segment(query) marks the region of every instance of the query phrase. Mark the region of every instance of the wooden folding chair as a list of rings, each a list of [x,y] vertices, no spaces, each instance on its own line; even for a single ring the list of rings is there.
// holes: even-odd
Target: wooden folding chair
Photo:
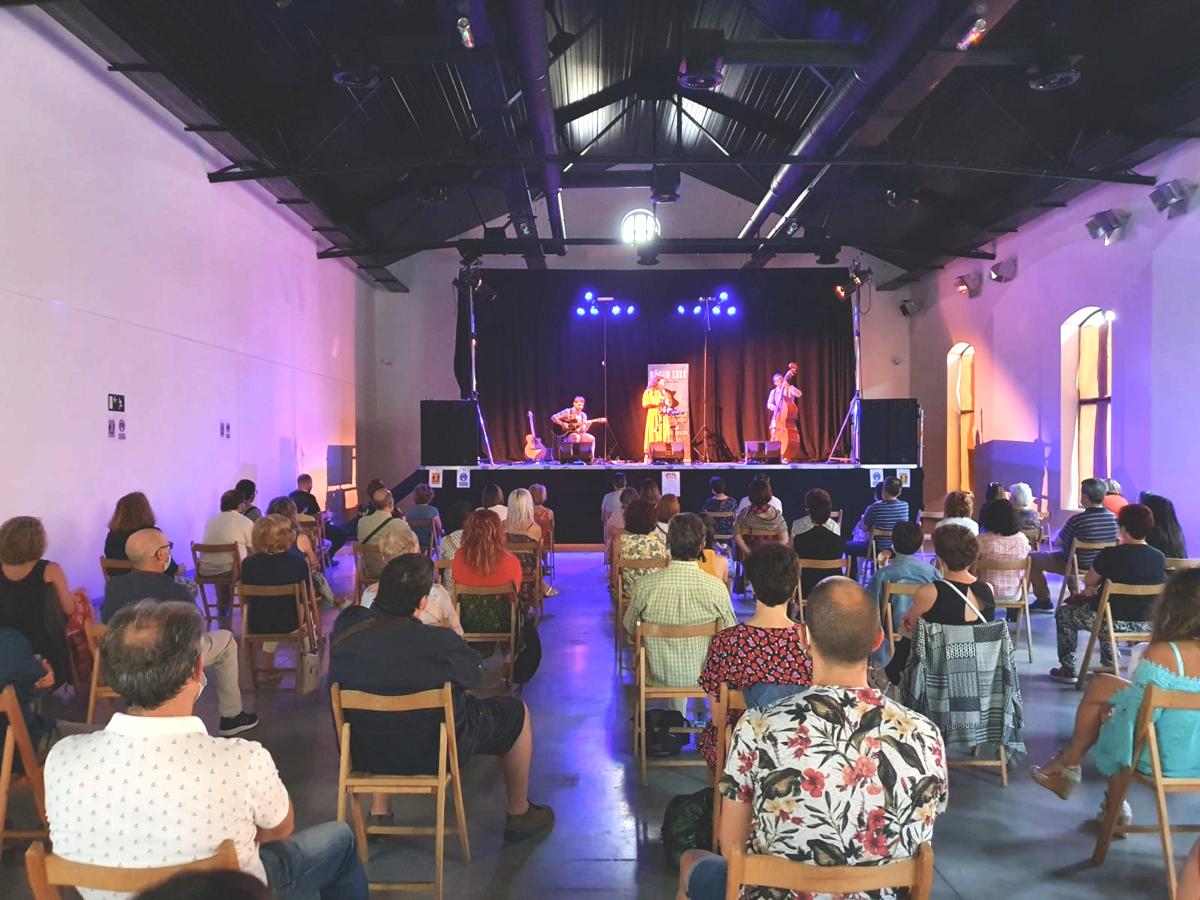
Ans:
[[[367,587],[378,583],[385,563],[377,543],[365,544],[356,540],[353,545],[354,549],[355,569],[355,591],[356,603],[361,605],[362,597]]]
[[[715,756],[717,767],[711,778],[714,789],[712,827],[712,850],[719,853],[719,827],[722,804],[722,797],[715,787],[723,772],[732,738],[733,725],[728,724],[729,713],[735,711],[744,711],[748,708],[742,691],[731,689],[727,683],[722,682],[719,687],[718,698],[712,708],[713,721],[716,731]]]
[[[798,559],[799,576],[795,601],[795,616],[799,622],[804,622],[804,610],[807,599],[804,595],[803,586],[804,569],[825,571],[827,577],[834,575],[845,575],[848,570],[848,561],[844,556],[837,559],[828,560],[808,559]]]
[[[521,598],[524,603],[535,607],[539,617],[543,614],[545,593],[544,576],[542,568],[540,540],[526,540],[509,535],[506,539],[506,549],[519,559],[522,569]]]
[[[891,651],[894,655],[897,641],[904,636],[898,624],[894,621],[892,597],[897,596],[915,597],[916,591],[924,585],[916,584],[906,584],[889,581],[885,581],[881,610],[881,618]]]
[[[702,514],[706,521],[710,522],[713,526],[716,541],[725,544],[733,543],[734,523],[736,516],[735,512],[706,512]]]
[[[222,592],[227,592],[230,615],[235,607],[241,607],[237,600],[237,594],[241,576],[240,572],[241,560],[238,544],[205,544],[193,542],[190,544],[194,567],[194,579],[200,591],[200,599],[206,622],[210,623],[220,616],[213,612],[214,608],[219,613]],[[232,557],[231,569],[227,572],[211,575],[203,574],[200,565],[203,554],[224,554]],[[210,604],[205,586],[212,586],[216,600],[216,604]]]
[[[107,631],[106,625],[89,621],[85,623],[85,629],[86,639],[93,658],[92,674],[85,722],[90,725],[95,724],[94,720],[97,701],[101,699],[115,703],[120,699],[118,694],[104,682],[101,673],[101,654],[100,643]]]
[[[25,855],[27,877],[35,900],[62,900],[58,887],[71,887],[133,894],[157,885],[180,873],[240,869],[234,840],[226,839],[219,844],[216,855],[186,864],[149,868],[134,868],[112,867],[72,862],[48,853],[40,841],[31,844]]]
[[[418,540],[421,554],[432,559],[436,553],[439,540],[442,535],[437,527],[438,519],[434,518],[418,522],[408,522]]]
[[[1044,540],[1044,531],[1040,524],[1037,528],[1021,529],[1021,533],[1025,536],[1030,546],[1032,552],[1039,552],[1040,547]]]
[[[1015,649],[1019,650],[1020,636],[1024,622],[1029,663],[1033,663],[1031,618],[1028,607],[1028,591],[1031,568],[1031,561],[1028,557],[1023,560],[1002,560],[986,558],[978,559],[975,566],[976,575],[986,581],[988,573],[999,571],[1015,571],[1020,572],[1017,594],[1010,597],[995,596],[995,609],[1004,611],[1015,610],[1017,615],[1014,644]]]
[[[610,529],[605,524],[605,535],[606,539],[605,554],[605,564],[611,567],[614,559],[614,553],[619,552],[620,540],[621,535],[625,533],[624,527]]]
[[[45,809],[43,773],[25,721],[23,711],[14,687],[10,684],[0,692],[0,715],[7,723],[0,762],[0,852],[6,841],[24,841],[48,838],[48,825]],[[40,823],[39,829],[21,830],[10,828],[7,813],[9,797],[15,788],[30,788]],[[19,758],[23,772],[14,772],[15,762]]]
[[[704,637],[711,639],[722,629],[723,623],[718,619],[712,622],[694,625],[674,626],[638,622],[635,634],[637,700],[634,725],[634,751],[639,760],[642,786],[647,786],[647,736],[645,724],[648,700],[661,699],[708,698],[707,693],[697,685],[686,687],[669,687],[650,684],[647,664],[645,639],[650,638],[664,640],[682,640]],[[655,759],[648,764],[666,766],[707,766],[702,758]],[[688,725],[671,731],[694,733],[703,730]]]
[[[1118,643],[1135,643],[1150,642],[1150,631],[1143,631],[1118,633],[1114,631],[1113,618],[1111,614],[1110,599],[1112,595],[1155,597],[1163,591],[1163,585],[1136,585],[1119,583],[1107,580],[1104,584],[1094,618],[1093,625],[1078,674],[1076,689],[1082,690],[1090,667],[1093,650],[1103,634],[1108,643],[1113,662],[1111,667],[1101,664],[1094,667],[1092,671],[1110,671],[1120,677],[1120,658],[1118,654]]]
[[[451,593],[453,605],[461,621],[463,620],[463,612],[461,608],[463,598],[480,598],[471,603],[481,603],[489,599],[497,602],[501,600],[508,604],[509,618],[508,630],[498,632],[485,632],[465,631],[462,638],[468,643],[499,643],[507,645],[504,665],[502,669],[502,678],[505,684],[511,684],[512,670],[515,657],[517,638],[518,607],[520,598],[517,586],[511,582],[506,586],[481,587],[462,585],[456,582]]]
[[[1078,555],[1080,551],[1096,551],[1117,546],[1117,542],[1088,542],[1077,539],[1073,539],[1067,555],[1067,562],[1059,592],[1058,603],[1062,603],[1072,590],[1077,590],[1084,573],[1081,569]]]
[[[295,689],[299,692],[301,687],[300,668],[302,655],[307,652],[318,652],[318,641],[312,618],[312,605],[307,594],[307,585],[303,583],[278,586],[241,585],[242,614],[241,623],[241,643],[246,659],[244,670],[249,672],[251,684],[254,689],[259,689],[259,675],[266,673],[295,673]],[[297,626],[295,630],[283,633],[250,633],[249,628],[252,603],[282,602],[283,598],[290,598],[296,610]],[[279,666],[263,667],[258,664],[254,647],[267,643],[295,644],[296,665],[287,667]]]
[[[740,536],[751,554],[761,543],[780,542],[781,535],[777,532],[751,528],[738,531],[735,527],[735,533]],[[742,594],[743,599],[753,597],[753,587],[744,576],[744,565],[746,554],[743,554],[737,546],[735,542],[732,562],[738,566],[739,571],[734,580],[735,585],[737,581],[737,577],[741,577],[743,589]],[[783,537],[790,543],[790,537],[785,533]]]
[[[1173,573],[1181,570],[1200,567],[1200,559],[1192,558],[1167,558],[1165,562],[1165,568],[1168,573]]]
[[[434,561],[435,573],[435,582],[449,588],[452,584],[452,577],[453,559],[445,559],[439,558]]]
[[[888,529],[870,528],[868,534],[867,556],[859,568],[859,579],[862,584],[868,584],[876,569],[878,556],[880,549],[877,545],[878,539],[886,539],[890,542],[892,535],[892,531]]]
[[[543,528],[542,548],[543,570],[549,578],[555,574],[556,559],[555,530],[555,520],[551,519],[549,525]]]
[[[101,556],[99,562],[103,578],[106,583],[115,575],[119,575],[124,574],[132,570],[133,566],[132,562],[128,560],[112,559]]]
[[[1113,837],[1118,834],[1158,832],[1160,838],[1166,870],[1170,898],[1176,898],[1178,887],[1172,847],[1172,832],[1199,832],[1200,825],[1170,825],[1165,795],[1176,793],[1200,793],[1200,778],[1181,778],[1164,776],[1155,722],[1161,712],[1163,716],[1192,714],[1200,717],[1200,693],[1169,691],[1150,683],[1146,688],[1135,724],[1133,748],[1130,764],[1111,783],[1092,859],[1095,864],[1103,864]],[[1130,784],[1135,780],[1154,789],[1158,826],[1120,825],[1119,816]],[[1149,757],[1150,775],[1138,771],[1138,764],[1144,756]]]
[[[371,890],[422,892],[431,888],[436,898],[442,898],[444,886],[444,843],[447,832],[457,835],[465,862],[470,862],[470,851],[458,758],[452,689],[449,681],[440,688],[399,696],[383,696],[352,690],[341,690],[339,683],[332,686],[331,697],[334,720],[339,736],[338,822],[345,822],[348,805],[361,861],[365,864],[369,861],[368,835],[433,835],[435,839],[435,878],[433,882],[370,882]],[[423,710],[442,710],[443,720],[439,725],[438,773],[430,775],[379,775],[354,769],[351,752],[351,725],[344,716],[348,710],[395,714]],[[366,825],[361,807],[360,794],[374,794],[434,796],[436,804],[436,826]],[[451,786],[455,812],[455,822],[446,823],[446,788]]]
[[[638,558],[629,558],[618,556],[612,567],[612,589],[617,605],[615,617],[614,646],[620,668],[622,646],[628,642],[624,629],[623,620],[632,598],[624,588],[626,579],[622,576],[624,571],[643,571],[666,568],[669,560],[665,558],[642,559]]]
[[[921,510],[918,522],[922,530],[922,543],[921,554],[933,557],[934,553],[932,540],[934,531],[941,520],[946,517],[943,512]]]
[[[742,886],[756,886],[789,890],[807,895],[822,894],[846,895],[897,887],[908,887],[910,900],[928,900],[934,877],[933,852],[931,844],[927,842],[920,846],[916,856],[876,866],[820,866],[765,854],[746,854],[742,848],[733,848],[728,857],[726,900],[739,900]]]
[[[325,540],[324,522],[322,516],[301,515],[297,515],[297,521],[301,529],[308,537],[311,542],[321,570],[323,571],[329,566],[330,558],[329,550],[330,544]]]

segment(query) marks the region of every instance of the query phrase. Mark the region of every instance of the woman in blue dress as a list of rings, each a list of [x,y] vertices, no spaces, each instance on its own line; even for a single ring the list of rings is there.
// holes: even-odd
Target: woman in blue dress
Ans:
[[[1151,611],[1151,641],[1129,680],[1110,674],[1098,674],[1092,679],[1077,711],[1072,739],[1048,766],[1032,768],[1032,775],[1039,784],[1066,800],[1081,780],[1081,761],[1089,749],[1094,749],[1094,760],[1099,771],[1110,779],[1132,766],[1134,727],[1147,685],[1157,685],[1166,690],[1200,694],[1200,568],[1180,571],[1169,579]],[[1200,713],[1187,710],[1159,710],[1154,717],[1163,771],[1167,777],[1200,777]],[[1150,774],[1149,758],[1144,754],[1137,764],[1138,772]],[[1128,825],[1133,818],[1126,802],[1121,813],[1121,822]]]

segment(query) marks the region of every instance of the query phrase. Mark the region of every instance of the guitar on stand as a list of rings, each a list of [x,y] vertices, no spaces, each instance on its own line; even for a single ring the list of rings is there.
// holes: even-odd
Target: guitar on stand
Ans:
[[[543,462],[549,452],[536,433],[532,411],[528,409],[527,414],[529,425],[529,432],[525,436],[524,456],[527,461],[536,462]]]
[[[803,394],[793,383],[798,372],[798,364],[792,361],[780,381],[775,384],[769,398],[768,405],[772,412],[770,424],[770,440],[779,441],[782,462],[799,462],[800,440],[797,423],[798,417],[798,407],[795,401]]]

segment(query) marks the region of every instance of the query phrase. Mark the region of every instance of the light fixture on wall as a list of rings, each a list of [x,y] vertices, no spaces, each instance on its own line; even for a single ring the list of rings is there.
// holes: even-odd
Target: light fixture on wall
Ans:
[[[620,237],[624,244],[635,245],[655,240],[661,233],[661,227],[654,213],[650,210],[640,208],[629,211],[622,219],[620,227]]]
[[[1187,211],[1191,193],[1196,189],[1196,183],[1180,179],[1173,179],[1156,186],[1148,195],[1159,213],[1166,211],[1169,219],[1182,214]]]
[[[978,273],[969,273],[955,277],[955,291],[961,295],[973,298],[980,296],[982,289],[982,276]]]
[[[845,300],[860,289],[863,285],[869,282],[873,273],[870,268],[862,269],[856,267],[851,272],[848,280],[841,284],[835,286],[834,291],[837,298],[841,300]]]
[[[1004,283],[1014,280],[1017,274],[1017,260],[1015,257],[1000,261],[991,266],[988,273],[990,280],[995,282]]]
[[[1084,224],[1090,236],[1094,239],[1103,239],[1106,247],[1122,237],[1125,225],[1131,216],[1127,211],[1118,209],[1106,209],[1095,214]]]
[[[899,303],[899,309],[903,317],[910,318],[916,316],[921,310],[921,305],[912,299],[908,299]]]

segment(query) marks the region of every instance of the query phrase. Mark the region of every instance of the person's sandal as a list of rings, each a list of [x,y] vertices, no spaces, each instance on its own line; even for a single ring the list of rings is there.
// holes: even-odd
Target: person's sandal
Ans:
[[[531,838],[550,830],[554,826],[555,816],[553,811],[548,805],[540,805],[530,802],[528,810],[524,813],[519,815],[507,815],[503,839],[507,842],[516,842]]]
[[[1067,800],[1071,794],[1081,781],[1081,766],[1062,766],[1055,762],[1044,768],[1035,766],[1031,770],[1032,777],[1039,785],[1055,793],[1063,800]],[[1057,764],[1062,771],[1054,772],[1048,771]]]
[[[1132,807],[1126,799],[1122,803],[1122,810],[1117,820],[1118,825],[1127,827],[1133,823]],[[1108,797],[1108,793],[1106,790],[1097,815],[1097,823],[1102,824],[1105,816]],[[1128,835],[1124,832],[1120,831],[1114,831],[1113,836],[1114,839],[1126,839]]]

